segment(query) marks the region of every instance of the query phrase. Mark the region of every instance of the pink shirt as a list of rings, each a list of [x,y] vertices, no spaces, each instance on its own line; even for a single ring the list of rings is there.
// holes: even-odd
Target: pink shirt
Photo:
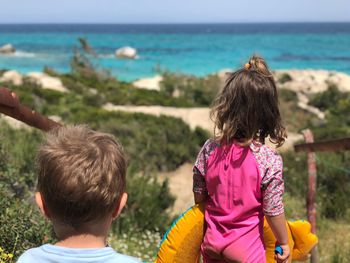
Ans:
[[[277,152],[264,145],[253,143],[248,148],[234,144],[221,146],[213,140],[208,140],[202,148],[198,156],[193,169],[194,175],[194,181],[193,192],[209,194],[205,206],[205,219],[207,227],[203,242],[202,247],[209,246],[219,253],[229,247],[234,256],[239,260],[245,262],[265,262],[265,255],[263,241],[263,215],[275,216],[284,212],[282,197],[284,189],[282,174],[282,161]],[[210,259],[204,258],[204,262],[211,262]]]

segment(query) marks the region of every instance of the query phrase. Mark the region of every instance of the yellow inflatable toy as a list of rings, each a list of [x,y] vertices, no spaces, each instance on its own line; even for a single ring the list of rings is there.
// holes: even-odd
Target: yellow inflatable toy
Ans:
[[[204,209],[202,205],[194,205],[173,222],[173,224],[165,234],[160,246],[155,263],[196,263],[200,262],[200,247],[204,233]],[[286,223],[289,237],[289,244],[292,251],[289,263],[293,260],[303,260],[307,259],[309,253],[313,247],[317,244],[318,240],[316,236],[311,233],[311,225],[306,221],[299,220],[294,222],[289,221]],[[271,230],[265,219],[264,226],[264,239],[266,250],[266,262],[269,263],[275,262],[274,257],[275,243],[276,241]]]

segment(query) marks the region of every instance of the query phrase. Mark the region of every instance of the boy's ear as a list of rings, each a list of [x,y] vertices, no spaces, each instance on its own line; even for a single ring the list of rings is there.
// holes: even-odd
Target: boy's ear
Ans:
[[[50,219],[50,215],[40,192],[36,192],[35,195],[35,199],[36,203],[40,210],[43,215],[49,219]]]
[[[124,192],[121,197],[120,200],[119,204],[116,207],[112,215],[113,219],[115,219],[119,216],[127,201],[128,196],[127,193]]]

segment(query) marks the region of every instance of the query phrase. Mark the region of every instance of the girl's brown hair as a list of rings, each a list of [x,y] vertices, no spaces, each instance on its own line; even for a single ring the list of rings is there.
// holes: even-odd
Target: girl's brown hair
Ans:
[[[222,144],[226,144],[235,141],[245,145],[249,144],[253,139],[264,143],[266,137],[269,136],[270,141],[279,147],[284,143],[286,136],[285,128],[282,124],[281,118],[278,106],[278,96],[275,82],[270,72],[264,59],[256,55],[250,58],[249,62],[245,64],[244,68],[236,71],[227,79],[225,86],[214,101],[211,113],[211,117],[214,121],[215,125],[214,133],[217,140]]]

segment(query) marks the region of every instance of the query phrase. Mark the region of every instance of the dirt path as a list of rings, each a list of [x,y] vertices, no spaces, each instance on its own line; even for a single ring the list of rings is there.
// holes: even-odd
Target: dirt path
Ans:
[[[185,163],[173,171],[159,174],[159,178],[162,180],[169,179],[169,185],[170,193],[176,197],[175,203],[171,211],[171,215],[179,215],[190,207],[194,204],[193,198],[192,187],[192,165],[194,164],[189,163]]]
[[[209,108],[179,108],[175,107],[153,106],[125,106],[115,105],[108,103],[102,107],[109,111],[118,111],[133,112],[149,114],[158,116],[163,115],[170,116],[182,119],[186,123],[190,126],[191,129],[195,129],[196,126],[198,126],[209,131],[213,131],[213,123],[210,119],[209,114],[210,111]]]

